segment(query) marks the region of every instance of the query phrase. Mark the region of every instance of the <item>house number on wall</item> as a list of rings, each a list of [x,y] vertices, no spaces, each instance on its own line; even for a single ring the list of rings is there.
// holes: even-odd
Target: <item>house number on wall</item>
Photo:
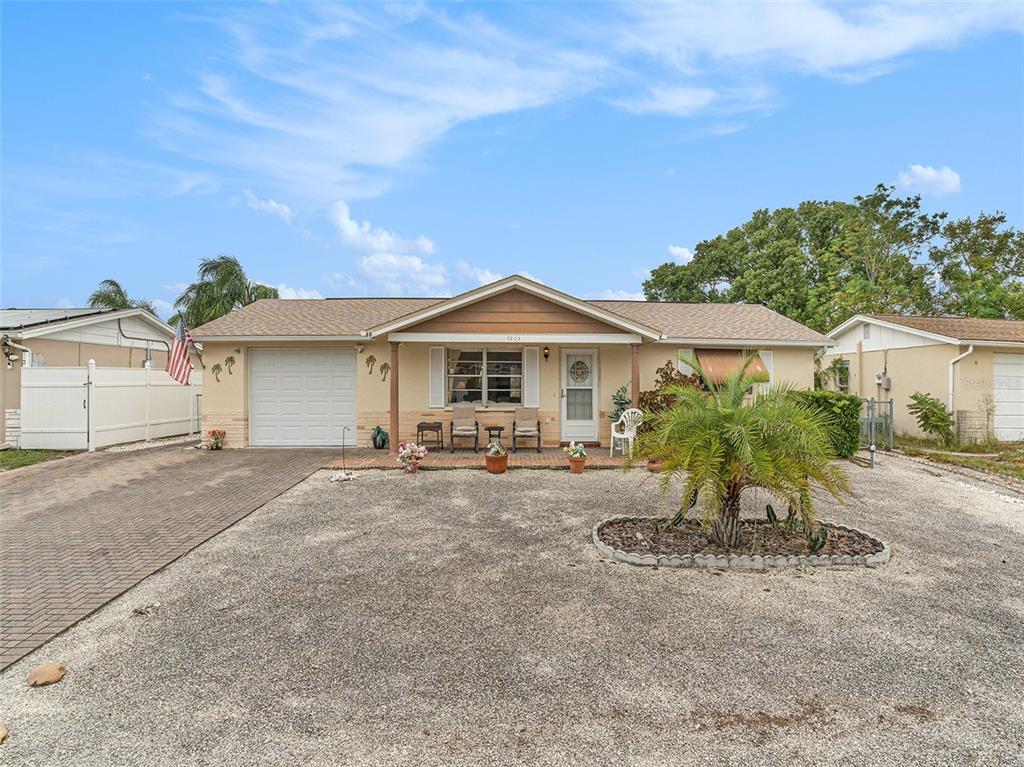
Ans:
[[[507,336],[507,341],[512,342],[517,342],[521,340],[521,336],[515,335],[511,335]]]

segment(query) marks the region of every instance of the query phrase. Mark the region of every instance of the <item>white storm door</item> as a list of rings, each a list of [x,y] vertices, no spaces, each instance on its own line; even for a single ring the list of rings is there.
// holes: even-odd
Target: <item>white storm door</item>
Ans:
[[[994,418],[994,430],[997,439],[1009,441],[1024,440],[1024,354],[996,353],[993,357],[993,397],[995,409]]]
[[[593,349],[561,349],[561,438],[563,442],[575,441],[596,442],[598,438],[598,395],[597,352]]]
[[[356,355],[353,349],[319,348],[291,348],[287,349],[254,349],[250,351],[250,445],[255,446],[356,446]]]

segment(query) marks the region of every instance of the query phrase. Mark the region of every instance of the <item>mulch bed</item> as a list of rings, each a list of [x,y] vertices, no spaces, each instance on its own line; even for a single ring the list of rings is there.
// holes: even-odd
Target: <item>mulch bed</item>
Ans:
[[[802,530],[791,531],[781,525],[774,526],[765,520],[742,520],[740,545],[733,548],[721,547],[711,542],[708,529],[696,520],[688,520],[674,527],[661,530],[655,527],[655,521],[663,524],[665,520],[617,520],[601,526],[598,534],[601,540],[613,548],[636,554],[670,555],[721,555],[800,556],[815,553],[821,556],[854,556],[875,554],[884,548],[876,540],[859,533],[840,529],[827,525],[828,538],[823,548],[817,552],[811,552]]]

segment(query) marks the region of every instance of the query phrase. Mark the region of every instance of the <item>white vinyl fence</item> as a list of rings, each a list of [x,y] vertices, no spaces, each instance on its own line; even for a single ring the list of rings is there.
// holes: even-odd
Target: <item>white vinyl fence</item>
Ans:
[[[91,360],[88,367],[23,368],[21,372],[21,416],[20,447],[42,449],[93,450],[115,444],[187,434],[198,432],[201,412],[202,372],[192,371],[189,387],[181,385],[162,370],[130,368],[98,368]]]

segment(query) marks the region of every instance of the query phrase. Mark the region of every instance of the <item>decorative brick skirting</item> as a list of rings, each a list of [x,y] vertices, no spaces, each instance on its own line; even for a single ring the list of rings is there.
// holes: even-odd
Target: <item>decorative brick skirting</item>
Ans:
[[[882,550],[874,554],[853,556],[839,555],[771,555],[767,556],[753,555],[711,555],[695,554],[669,555],[637,554],[614,548],[601,540],[599,532],[605,525],[622,521],[646,521],[660,518],[650,517],[618,516],[600,522],[593,528],[592,535],[593,542],[602,555],[615,560],[638,566],[663,567],[762,570],[781,567],[814,566],[860,565],[874,567],[889,561],[891,554],[889,545],[858,529],[838,524],[822,523],[827,528],[852,532],[865,536],[882,546]]]

